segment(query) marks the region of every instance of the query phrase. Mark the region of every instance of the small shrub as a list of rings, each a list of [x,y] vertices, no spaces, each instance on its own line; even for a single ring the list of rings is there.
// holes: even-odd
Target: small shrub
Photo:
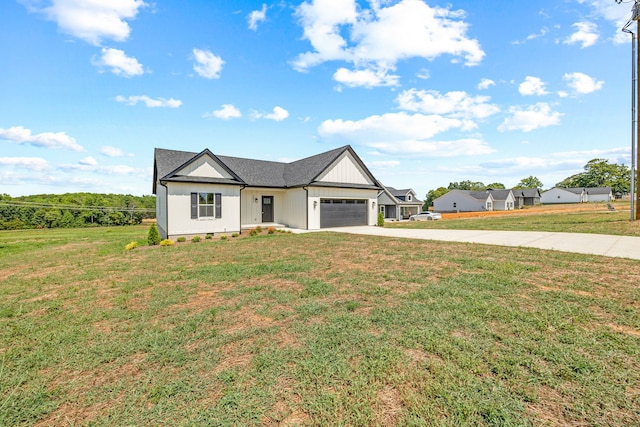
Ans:
[[[239,233],[233,233],[231,236],[234,238],[238,237],[239,235]]]
[[[382,227],[384,227],[385,223],[384,219],[384,215],[383,212],[379,212],[378,215],[377,222],[377,226]]]
[[[251,237],[252,236],[256,236],[259,232],[257,228],[253,228],[255,229],[251,229],[249,233]]]
[[[128,251],[129,251],[136,248],[138,246],[136,241],[133,241],[131,242],[125,246],[125,250]]]
[[[147,239],[148,245],[157,245],[161,242],[161,238],[155,223],[153,223],[150,228],[149,231]]]
[[[185,242],[186,240],[186,239],[183,235],[182,237],[178,237],[177,240],[177,242]]]
[[[169,239],[165,239],[160,242],[160,246],[173,246],[174,244],[175,243],[171,240]]]
[[[220,236],[220,240],[227,240],[228,238],[228,236],[223,234],[223,235]]]
[[[270,227],[267,229],[267,233],[270,234],[274,234],[276,230],[274,227]]]
[[[258,232],[256,233],[261,233],[263,230],[261,226],[258,226],[254,229]]]
[[[198,235],[194,236],[193,236],[191,240],[192,243],[196,243],[201,241],[201,237]]]
[[[205,235],[205,239],[210,240],[208,239],[212,239],[213,235],[212,233],[208,233]]]

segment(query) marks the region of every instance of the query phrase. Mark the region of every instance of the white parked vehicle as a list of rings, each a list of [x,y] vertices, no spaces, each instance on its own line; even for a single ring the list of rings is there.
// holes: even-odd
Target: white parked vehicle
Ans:
[[[441,219],[441,215],[440,213],[430,212],[421,212],[421,213],[410,216],[409,220],[412,221],[422,221],[433,220],[437,220]]]

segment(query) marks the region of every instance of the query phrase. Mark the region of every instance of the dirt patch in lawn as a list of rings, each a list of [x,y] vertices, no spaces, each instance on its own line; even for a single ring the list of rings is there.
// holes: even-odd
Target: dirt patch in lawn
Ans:
[[[581,204],[569,204],[549,205],[529,206],[523,209],[519,209],[507,211],[493,211],[471,212],[445,213],[441,214],[443,219],[472,218],[511,215],[526,215],[546,213],[570,213],[608,211],[607,205],[603,203],[585,203]],[[623,206],[616,209],[623,210]]]

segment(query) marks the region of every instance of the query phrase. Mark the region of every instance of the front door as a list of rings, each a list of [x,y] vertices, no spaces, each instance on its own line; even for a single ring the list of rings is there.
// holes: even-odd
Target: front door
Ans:
[[[262,196],[262,223],[269,223],[274,221],[273,202],[273,196]]]

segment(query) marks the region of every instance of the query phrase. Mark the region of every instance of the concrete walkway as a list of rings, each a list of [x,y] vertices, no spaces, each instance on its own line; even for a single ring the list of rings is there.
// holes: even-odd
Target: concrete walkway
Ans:
[[[410,229],[386,228],[371,226],[359,226],[355,227],[343,227],[318,230],[345,233],[432,240],[475,243],[504,246],[529,247],[550,250],[624,258],[640,260],[640,237],[621,236],[575,233],[548,232],[512,231],[459,230]]]

